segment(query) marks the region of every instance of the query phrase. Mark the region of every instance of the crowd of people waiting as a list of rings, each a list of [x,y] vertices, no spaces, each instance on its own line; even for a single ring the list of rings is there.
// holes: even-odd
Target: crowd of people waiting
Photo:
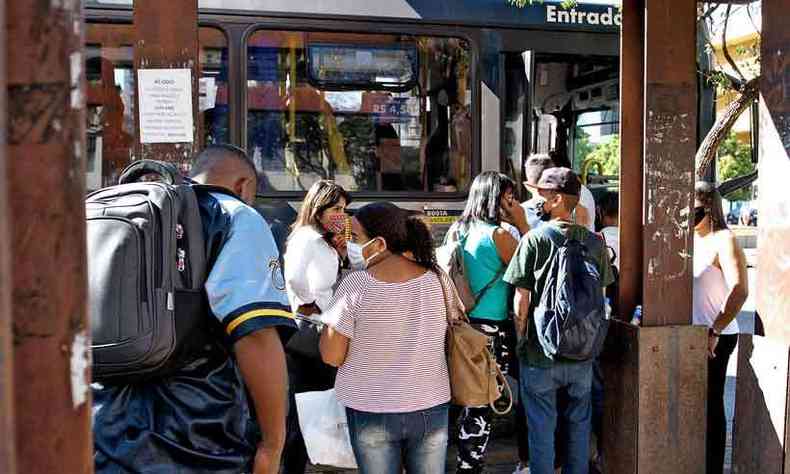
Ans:
[[[457,473],[483,473],[495,416],[491,406],[452,408],[445,350],[447,315],[443,286],[451,282],[437,265],[430,231],[419,215],[385,202],[367,204],[347,214],[351,196],[335,182],[317,181],[308,192],[289,236],[281,270],[275,241],[265,220],[252,207],[258,180],[254,166],[243,151],[231,146],[210,146],[198,156],[192,170],[193,181],[225,188],[228,194],[216,194],[216,211],[226,216],[228,230],[204,288],[213,313],[227,333],[193,363],[165,379],[93,385],[96,472],[303,474],[309,462],[294,400],[296,393],[334,388],[346,411],[352,449],[361,474],[444,473],[451,432],[457,433]],[[587,263],[598,272],[602,292],[613,282],[618,263],[617,197],[606,196],[600,206],[601,233],[595,235],[586,190],[572,169],[557,166],[548,155],[532,155],[525,166],[529,200],[518,202],[516,183],[501,173],[486,171],[474,178],[463,214],[448,232],[463,244],[463,260],[476,303],[469,315],[471,324],[490,338],[490,349],[502,373],[520,382],[515,416],[520,474],[583,473],[602,464],[591,456],[591,433],[600,434],[602,383],[596,361],[550,358],[540,343],[533,316],[564,238],[588,242]],[[695,253],[694,322],[710,327],[709,472],[721,472],[723,460],[723,373],[738,336],[734,319],[746,296],[744,259],[724,221],[714,188],[703,185],[698,187],[694,223],[700,251]]]

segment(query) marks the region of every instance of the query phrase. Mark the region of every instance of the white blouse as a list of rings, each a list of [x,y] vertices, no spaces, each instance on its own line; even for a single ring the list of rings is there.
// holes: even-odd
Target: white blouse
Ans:
[[[314,303],[322,310],[326,310],[333,295],[334,287],[337,281],[340,261],[337,251],[324,240],[323,236],[311,226],[304,226],[294,231],[288,239],[284,260],[284,274],[288,296],[291,305],[292,311],[296,312],[299,306]]]

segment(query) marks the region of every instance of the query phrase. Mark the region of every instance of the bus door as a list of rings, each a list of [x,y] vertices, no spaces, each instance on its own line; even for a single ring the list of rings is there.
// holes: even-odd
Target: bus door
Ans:
[[[531,124],[530,107],[530,81],[532,76],[533,56],[532,50],[521,52],[505,52],[501,54],[500,65],[504,78],[500,94],[503,98],[502,117],[502,152],[503,162],[501,166],[502,171],[515,179],[520,188],[523,180],[522,166],[531,149],[530,142],[530,128]]]

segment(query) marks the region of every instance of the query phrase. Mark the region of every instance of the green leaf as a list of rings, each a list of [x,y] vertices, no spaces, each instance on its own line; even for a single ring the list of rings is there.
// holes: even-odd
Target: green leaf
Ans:
[[[718,150],[717,173],[719,182],[748,174],[754,170],[754,164],[751,160],[751,146],[746,143],[739,142],[735,133],[731,131],[728,136],[721,144]],[[751,188],[741,189],[725,197],[731,201],[747,201],[751,199]]]

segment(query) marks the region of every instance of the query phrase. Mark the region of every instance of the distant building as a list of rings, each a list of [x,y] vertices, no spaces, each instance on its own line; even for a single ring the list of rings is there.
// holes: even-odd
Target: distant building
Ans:
[[[739,35],[728,35],[727,42],[727,47],[729,54],[743,74],[748,78],[755,77],[759,72],[760,37],[759,32],[753,30]],[[740,143],[751,144],[752,117],[753,109],[747,109],[734,124],[733,129]],[[717,34],[718,42],[713,43],[713,51],[717,69],[722,70],[731,75],[735,75],[724,54],[721,41],[721,36]],[[731,91],[717,90],[716,112],[718,119],[730,103],[736,98],[737,94]]]

